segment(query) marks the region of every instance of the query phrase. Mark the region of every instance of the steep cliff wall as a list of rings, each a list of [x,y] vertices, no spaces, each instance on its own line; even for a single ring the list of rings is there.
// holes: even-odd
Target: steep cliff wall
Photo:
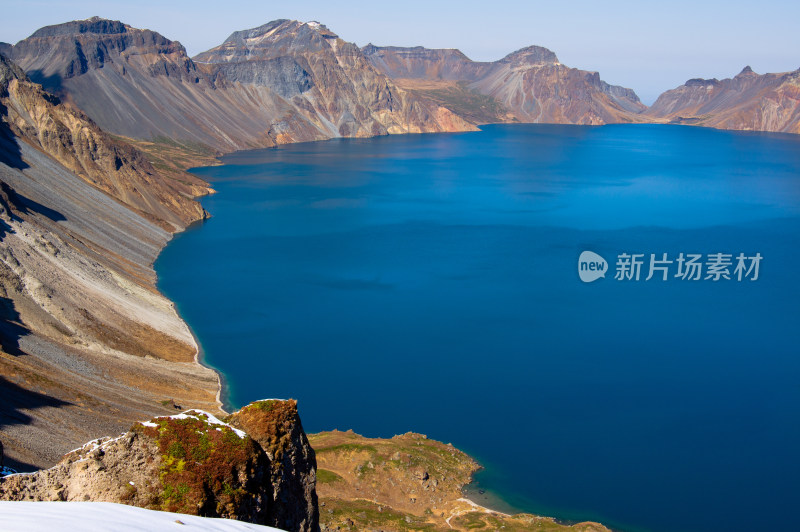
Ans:
[[[157,292],[152,262],[175,230],[204,217],[203,208],[185,196],[185,185],[161,177],[138,151],[107,136],[82,114],[27,80],[20,69],[0,56],[0,340],[0,426],[8,466],[24,470],[53,464],[65,451],[99,434],[117,432],[130,421],[170,410],[171,400],[217,411],[218,376],[195,362],[198,348],[187,326],[176,314],[173,304]]]
[[[322,24],[286,20],[278,20],[259,27],[234,33],[221,45],[195,57],[196,61],[212,65],[215,73],[228,80],[258,86],[267,86],[283,97],[327,136],[363,137],[393,133],[435,132],[469,130],[472,126],[451,112],[425,99],[416,97],[399,88],[371,65],[358,47],[341,39]]]
[[[297,410],[297,401],[263,400],[251,404],[225,418],[231,426],[242,430],[251,436],[261,448],[270,460],[269,478],[272,486],[271,500],[273,509],[265,523],[289,530],[317,530],[319,526],[319,514],[316,490],[316,456],[303,429]]]

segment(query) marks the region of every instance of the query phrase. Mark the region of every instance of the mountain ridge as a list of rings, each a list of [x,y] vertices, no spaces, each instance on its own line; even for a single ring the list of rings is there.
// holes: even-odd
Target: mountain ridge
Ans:
[[[791,72],[759,74],[755,73],[750,66],[746,66],[735,77],[721,80],[697,78],[690,79],[683,86],[663,92],[645,114],[657,120],[678,124],[695,125],[725,129],[742,130],[769,131],[800,134],[800,69]]]
[[[259,86],[268,86],[281,95],[327,136],[358,137],[410,132],[470,130],[474,127],[453,114],[422,98],[414,98],[394,85],[390,80],[371,67],[358,47],[342,39],[322,24],[282,19],[254,28],[235,32],[220,45],[195,56],[195,60],[214,69],[215,74],[229,80]],[[277,85],[262,74],[265,68],[280,80]]]
[[[199,143],[221,152],[274,146],[281,143],[318,140],[339,136],[370,136],[375,134],[473,130],[474,126],[433,103],[405,93],[376,71],[352,74],[361,64],[343,65],[323,40],[311,38],[322,30],[292,21],[274,21],[258,28],[233,33],[229,39],[236,43],[249,33],[278,29],[285,33],[302,29],[305,39],[277,54],[259,57],[260,61],[239,61],[236,68],[191,59],[181,44],[152,31],[134,28],[121,22],[94,18],[44,28],[13,46],[10,55],[36,81],[76,105],[107,131],[129,138],[148,141],[161,136],[183,144]],[[295,98],[315,86],[316,80],[296,63],[301,55],[322,52],[327,46],[328,52],[324,66],[339,71],[327,94],[317,89],[313,96],[332,101],[319,107],[304,98]],[[360,85],[370,77],[370,86],[385,85],[380,95],[400,107],[395,109],[371,101]],[[349,98],[347,106],[342,103],[337,98]],[[350,44],[341,41],[343,49],[350,49]]]
[[[601,80],[598,73],[570,68],[560,63],[556,54],[547,48],[534,45],[519,49],[494,62],[474,62],[457,49],[439,49],[391,47],[380,47],[370,44],[362,49],[374,66],[397,79],[402,79],[409,88],[420,88],[419,82],[434,82],[453,81],[461,83],[461,88],[493,99],[505,108],[510,117],[495,116],[496,121],[590,124],[595,125],[607,123],[644,121],[639,116],[646,108],[632,89],[610,85]],[[449,102],[445,92],[443,103],[455,106],[458,93],[452,93]],[[452,89],[453,85],[441,84],[438,89]]]
[[[320,72],[309,71],[308,58],[341,41],[350,60],[348,74],[338,80],[360,87],[365,66],[354,60],[352,46],[321,23],[280,19],[249,29],[234,31],[221,45],[190,58],[180,42],[112,20],[96,17],[43,27],[15,45],[0,42],[0,50],[22,64],[30,77],[87,112],[102,128],[136,142],[167,138],[186,146],[200,146],[218,153],[341,136],[367,136],[390,133],[450,131],[470,131],[475,123],[510,122],[597,124],[636,122],[665,122],[733,129],[798,132],[795,114],[793,80],[786,79],[772,92],[775,78],[792,73],[764,74],[748,87],[728,81],[714,104],[693,87],[713,80],[690,79],[684,86],[664,92],[650,109],[643,105],[633,90],[604,82],[596,72],[570,68],[560,63],[555,53],[538,45],[524,47],[494,62],[474,62],[457,49],[366,45],[358,50],[378,72],[387,75],[391,96],[413,112],[376,107],[370,115],[368,102],[356,101],[339,87],[321,99],[317,93]],[[272,50],[256,46],[257,52],[245,42],[272,40]],[[344,96],[348,99],[347,109],[336,109]]]

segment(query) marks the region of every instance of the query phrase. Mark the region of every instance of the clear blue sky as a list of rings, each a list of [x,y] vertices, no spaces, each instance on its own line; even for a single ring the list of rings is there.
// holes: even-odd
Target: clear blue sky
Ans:
[[[458,48],[475,60],[495,60],[525,45],[536,44],[551,48],[565,65],[599,72],[605,81],[633,88],[646,103],[651,103],[660,92],[678,85],[693,77],[732,77],[748,64],[758,73],[800,69],[800,2],[795,0],[727,1],[680,0],[653,2],[644,0],[568,1],[499,0],[469,1],[399,0],[395,1],[267,0],[138,0],[120,1],[78,0],[0,0],[0,41],[15,43],[40,27],[96,15],[155,30],[169,38],[183,42],[191,56],[219,44],[234,30],[254,27],[278,18],[321,21],[343,38],[358,44],[397,45]]]

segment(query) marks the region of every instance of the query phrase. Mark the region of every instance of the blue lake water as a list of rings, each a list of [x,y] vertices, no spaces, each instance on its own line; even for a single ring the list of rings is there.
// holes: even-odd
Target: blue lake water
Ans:
[[[368,436],[390,436],[412,430],[458,446],[484,464],[476,485],[517,509],[573,520],[597,520],[621,530],[653,531],[762,530],[792,528],[800,490],[800,137],[723,131],[678,126],[622,125],[598,127],[518,125],[486,127],[478,133],[398,136],[301,144],[225,156],[222,166],[194,170],[220,192],[202,201],[214,218],[177,236],[156,262],[160,288],[174,301],[202,344],[206,362],[226,375],[228,404],[238,406],[265,397],[296,397],[306,430],[351,429]],[[682,281],[673,262],[667,282],[658,273],[648,282],[649,256],[720,253],[736,255],[762,256],[758,280]],[[578,256],[588,249],[608,260],[610,274],[588,285],[578,278]],[[641,280],[614,280],[616,260],[624,252],[645,254]]]

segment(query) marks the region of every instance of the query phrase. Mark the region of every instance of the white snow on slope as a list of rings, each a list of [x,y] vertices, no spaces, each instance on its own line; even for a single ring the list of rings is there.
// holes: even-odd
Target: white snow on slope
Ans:
[[[155,419],[161,419],[165,418],[172,419],[193,419],[202,420],[200,416],[205,416],[208,424],[226,427],[230,429],[241,438],[245,438],[247,434],[243,431],[235,428],[228,424],[223,422],[214,416],[214,415],[202,410],[192,409],[179,414],[170,416],[161,416]],[[158,427],[157,423],[146,421],[141,423],[142,425],[150,427]]]
[[[206,518],[188,515],[150,510],[119,504],[103,502],[16,502],[0,501],[0,529],[4,532],[159,532],[259,532],[278,531],[279,529],[226,519]]]

